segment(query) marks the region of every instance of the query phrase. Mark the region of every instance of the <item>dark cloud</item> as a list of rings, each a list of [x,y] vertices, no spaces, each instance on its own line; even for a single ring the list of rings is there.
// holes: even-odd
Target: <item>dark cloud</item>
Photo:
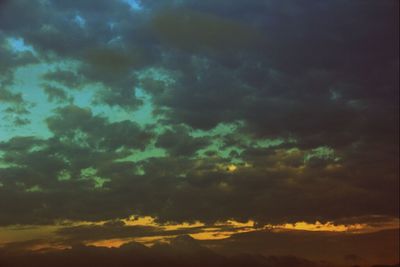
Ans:
[[[396,195],[392,186],[396,179],[391,170],[380,174],[380,182],[375,184],[377,172],[373,170],[381,166],[366,163],[364,172],[357,174],[352,172],[360,163],[345,160],[337,161],[330,155],[323,160],[316,158],[304,162],[305,156],[313,152],[297,150],[289,152],[284,149],[254,149],[253,153],[245,152],[240,155],[250,166],[237,164],[238,171],[230,172],[226,169],[230,161],[216,158],[203,159],[175,157],[150,158],[142,162],[115,162],[116,159],[127,157],[126,148],[142,149],[142,134],[139,130],[137,140],[133,135],[135,127],[131,123],[125,122],[106,124],[101,117],[93,116],[89,111],[72,106],[59,111],[59,115],[48,120],[50,128],[58,138],[45,141],[38,149],[32,149],[27,145],[18,145],[25,150],[15,151],[10,148],[25,140],[14,139],[2,145],[1,149],[6,152],[3,157],[5,162],[19,167],[2,168],[2,182],[5,186],[4,203],[18,192],[22,206],[25,201],[38,205],[39,210],[48,212],[44,218],[84,219],[98,220],[127,217],[133,213],[156,216],[160,221],[198,221],[212,222],[234,218],[241,221],[252,219],[262,223],[296,222],[302,220],[313,222],[317,219],[323,221],[336,220],[345,217],[364,216],[370,214],[384,214],[397,217]],[[18,222],[20,218],[13,212],[3,217],[3,223]],[[21,188],[26,190],[36,185],[44,188],[42,192],[20,192]],[[107,179],[99,190],[93,190],[98,178]],[[20,206],[25,215],[36,220],[36,215],[29,213],[29,207]],[[70,175],[70,179],[65,181],[58,180],[62,173]],[[107,131],[114,133],[112,139]],[[125,133],[131,138],[127,140]],[[177,148],[171,147],[171,152]]]
[[[59,266],[70,266],[70,264],[84,266],[88,265],[105,266],[111,266],[117,264],[120,266],[130,266],[134,265],[151,266],[250,266],[268,267],[272,266],[281,267],[291,266],[296,267],[312,267],[333,266],[328,264],[319,264],[304,259],[291,256],[269,257],[265,257],[258,255],[239,255],[232,257],[226,257],[218,254],[200,245],[194,240],[187,236],[182,236],[175,239],[169,244],[160,244],[150,248],[145,247],[137,243],[131,243],[124,245],[119,248],[102,248],[79,245],[72,247],[74,248],[60,251],[38,253],[32,252],[21,255],[17,253],[12,253],[8,252],[7,248],[1,251],[0,257],[8,256],[2,260],[2,266],[39,266],[56,264]]]
[[[18,52],[14,51],[9,41],[0,29],[0,105],[1,107],[6,106],[2,111],[5,115],[1,116],[3,121],[11,122],[12,125],[19,126],[29,124],[30,120],[22,116],[30,114],[29,108],[34,105],[25,100],[21,92],[15,92],[12,88],[14,81],[14,72],[17,68],[32,64],[39,62],[38,61],[31,51],[26,51]]]
[[[149,140],[152,135],[141,130],[140,126],[134,122],[125,120],[119,122],[109,123],[106,118],[99,116],[93,115],[90,109],[86,109],[71,105],[57,110],[57,115],[47,119],[47,123],[50,130],[59,138],[65,137],[75,141],[87,143],[92,149],[104,149],[113,151],[119,149],[119,148],[144,149]]]
[[[203,51],[212,53],[215,49],[218,53],[230,51],[233,52],[243,49],[250,49],[255,47],[257,42],[262,42],[262,37],[256,30],[235,21],[205,13],[201,13],[194,10],[185,9],[181,10],[177,10],[163,11],[156,15],[152,22],[153,29],[159,38],[168,45],[190,52],[198,52]]]
[[[237,117],[236,113],[241,111],[236,108],[241,105],[245,101],[250,89],[244,85],[237,78],[235,73],[213,61],[203,57],[194,57],[187,59],[181,63],[182,79],[178,80],[174,85],[168,86],[162,90],[158,90],[154,97],[154,101],[157,107],[165,107],[169,108],[166,112],[169,116],[171,121],[178,123],[182,122],[194,128],[207,129],[211,129],[221,122],[234,121]],[[154,86],[148,82],[143,85],[145,90],[149,86],[149,90],[154,90]]]
[[[0,104],[8,106],[1,111],[5,114],[2,116],[2,120],[11,122],[14,126],[21,126],[29,124],[31,121],[23,116],[30,114],[29,108],[35,105],[28,102],[23,98],[22,93],[15,93],[10,90],[6,88],[0,88]],[[0,85],[1,87],[1,80]]]
[[[388,238],[390,233],[381,233],[373,235],[356,235],[348,236],[341,234],[329,235],[325,233],[317,233],[304,237],[304,233],[276,233],[268,232],[262,233],[255,233],[241,234],[227,240],[205,241],[207,242],[198,241],[186,235],[179,236],[171,240],[169,244],[165,243],[159,243],[149,248],[134,242],[125,244],[118,248],[106,248],[76,245],[69,249],[54,251],[29,252],[24,250],[22,255],[20,250],[39,243],[41,240],[22,243],[10,244],[0,249],[0,259],[3,266],[35,266],[52,265],[63,266],[64,262],[68,267],[72,264],[82,266],[90,265],[103,266],[110,266],[118,263],[118,266],[130,266],[134,265],[149,266],[246,266],[273,267],[334,267],[349,262],[343,258],[352,258],[352,264],[363,264],[364,267],[374,263],[382,263],[393,264],[399,258],[384,258],[384,254],[395,255],[377,246],[373,242]],[[362,257],[351,254],[340,255],[349,251],[360,251],[360,247],[365,247],[365,240],[377,249],[368,254],[361,250]],[[308,251],[313,261],[294,256],[288,256],[284,253],[292,253],[296,254],[303,250]],[[319,259],[318,250],[328,256],[329,261],[323,261]],[[316,240],[321,247],[317,248],[309,244],[310,239]],[[245,251],[237,249],[245,247]],[[271,256],[275,252],[279,253],[275,256]],[[206,248],[211,245],[212,249]],[[340,257],[339,262],[336,256]]]
[[[72,99],[73,98],[68,97],[67,93],[62,89],[61,88],[49,85],[44,85],[42,86],[45,93],[47,94],[49,103],[50,102],[55,102],[62,103],[70,101],[71,103]]]
[[[24,137],[17,137],[13,138],[6,143],[2,143],[0,144],[0,148],[3,150],[16,151],[24,151],[31,148],[35,145],[39,143],[40,145],[40,140],[32,136],[28,136]]]
[[[357,223],[370,222],[373,215],[389,218],[399,217],[398,168],[398,13],[398,1],[302,1],[210,1],[140,1],[144,11],[132,11],[124,1],[38,1],[17,0],[0,2],[0,102],[5,120],[13,122],[15,129],[32,121],[31,106],[20,91],[15,91],[17,68],[33,63],[47,63],[50,69],[42,76],[43,90],[56,109],[42,118],[50,132],[34,137],[12,135],[0,141],[0,224],[44,224],[66,219],[92,221],[121,219],[133,215],[151,215],[161,222],[200,221],[210,223],[233,219],[241,221],[254,220],[259,224],[304,221],[340,222],[356,218]],[[148,128],[135,123],[136,109],[151,106],[155,123],[148,121]],[[89,102],[93,109],[72,105],[71,93],[93,95]],[[35,51],[13,51],[8,42],[9,38],[20,38]],[[102,230],[115,234],[128,229],[132,235],[135,229],[122,227],[116,232],[104,226],[84,230],[100,236]],[[131,120],[114,120],[119,114],[107,114],[106,110],[112,110]],[[71,229],[69,234],[82,233],[80,229]],[[153,151],[154,147],[165,151],[166,155]],[[267,144],[272,140],[281,140],[280,144]],[[358,254],[350,251],[339,256]]]
[[[399,256],[397,252],[399,245],[399,240],[395,237],[399,234],[398,229],[378,232],[374,233],[350,234],[323,232],[285,231],[281,232],[267,231],[243,233],[234,235],[227,239],[220,241],[206,241],[205,243],[211,246],[220,253],[227,253],[230,255],[238,253],[257,253],[271,255],[303,255],[303,257],[317,261],[328,259],[333,262],[345,264],[349,264],[348,259],[350,254],[354,264],[358,264],[364,266],[379,263],[393,264],[399,262]],[[383,247],[379,244],[385,244]]]
[[[65,4],[60,1],[45,2],[41,1],[31,1],[19,0],[7,4],[2,12],[3,16],[0,22],[8,34],[22,36],[25,42],[32,46],[43,59],[54,62],[54,60],[74,60],[80,63],[79,74],[66,71],[57,70],[44,75],[44,79],[55,80],[72,89],[78,89],[86,83],[101,83],[105,86],[99,93],[95,103],[121,107],[130,110],[135,109],[142,103],[135,97],[134,90],[135,83],[132,79],[132,71],[150,63],[152,57],[147,45],[141,47],[134,44],[124,44],[119,41],[123,32],[127,35],[137,32],[134,25],[141,21],[141,16],[133,16],[123,1],[114,1],[112,4],[106,1],[98,1],[94,7],[92,3],[75,1]],[[11,14],[19,14],[27,20],[21,25]],[[120,26],[115,29],[111,27],[110,22]],[[78,15],[81,20],[81,25],[77,19]],[[29,10],[29,14],[25,11]]]
[[[1,95],[0,101],[9,101],[13,102],[17,99],[6,95],[11,93],[6,92],[8,91],[7,87],[13,83],[13,71],[18,67],[24,66],[30,64],[37,63],[37,59],[33,56],[31,52],[13,53],[4,49],[0,49],[0,57],[2,58],[2,62],[0,64],[0,72],[2,76],[0,80],[0,91]],[[0,40],[0,48],[1,46],[1,38]]]
[[[67,242],[72,242],[94,241],[107,239],[120,238],[138,237],[147,236],[153,236],[159,234],[161,229],[157,229],[157,227],[149,226],[133,226],[115,225],[105,224],[107,225],[99,226],[90,225],[86,226],[80,226],[65,228],[60,229],[57,234],[67,239]]]
[[[394,125],[397,113],[393,96],[396,84],[394,74],[398,68],[398,58],[394,46],[398,41],[395,26],[396,17],[382,15],[391,13],[394,2],[378,3],[371,2],[365,3],[358,2],[347,5],[343,2],[324,4],[295,1],[289,4],[264,4],[263,10],[270,21],[263,20],[253,22],[260,27],[264,27],[263,34],[258,34],[258,39],[267,38],[268,42],[262,47],[251,49],[240,49],[251,54],[239,56],[240,62],[232,65],[218,57],[229,50],[231,46],[224,44],[219,48],[215,48],[215,54],[204,57],[202,61],[193,61],[193,54],[186,56],[182,53],[170,57],[174,62],[165,62],[166,66],[177,66],[183,77],[173,89],[164,91],[164,97],[156,103],[171,108],[170,115],[173,119],[197,128],[213,128],[218,122],[243,120],[254,134],[265,136],[293,135],[308,146],[315,146],[322,143],[342,146],[354,142],[359,136],[372,132],[366,129],[380,128],[374,118],[379,117],[379,121],[390,119],[385,125]],[[185,40],[190,43],[185,46],[196,50],[197,46],[213,46],[204,42],[202,32],[210,32],[189,28],[198,25],[207,29],[216,27],[208,27],[207,15],[191,15],[190,11],[184,12],[177,11],[181,16],[160,15],[162,34],[175,42],[175,46],[181,47]],[[197,5],[198,8],[216,10],[225,4],[206,3]],[[248,6],[237,3],[237,7],[251,8],[256,4],[252,2]],[[233,41],[219,34],[223,40],[234,45]],[[350,23],[355,15],[362,22]],[[187,17],[188,23],[180,23],[178,19]],[[179,24],[179,27],[168,27],[170,23]],[[365,76],[375,80],[366,83]],[[232,38],[240,35],[240,33],[230,34]],[[183,35],[175,28],[182,29]],[[274,10],[275,16],[268,10]],[[197,23],[190,23],[192,18]],[[184,4],[192,5],[190,1]],[[243,79],[238,81],[237,76]]]
[[[82,86],[83,81],[81,76],[71,71],[59,70],[55,70],[57,71],[49,72],[43,75],[43,77],[45,80],[57,82],[65,86],[69,89],[75,90],[80,88],[80,86]]]
[[[115,107],[120,107],[129,110],[135,110],[142,104],[142,100],[138,99],[135,93],[136,80],[133,71],[147,65],[149,60],[146,56],[146,51],[138,47],[130,46],[127,48],[112,48],[108,47],[92,48],[86,52],[83,59],[85,63],[80,70],[83,75],[89,80],[103,83],[104,88],[97,93],[94,103],[101,104],[106,104]]]
[[[5,89],[2,88],[0,91],[0,101],[3,102],[17,104],[17,105],[23,103],[24,101],[21,93],[14,93],[9,90]]]
[[[30,138],[14,138],[1,143],[2,161],[6,165],[1,168],[2,193],[1,197],[5,212],[0,216],[2,224],[8,224],[13,222],[35,223],[50,222],[57,218],[78,218],[91,209],[99,210],[102,205],[98,201],[101,194],[105,204],[107,199],[118,192],[101,192],[101,183],[119,174],[110,172],[114,168],[121,172],[125,169],[133,174],[137,168],[130,163],[123,169],[123,163],[113,162],[114,160],[128,156],[131,149],[144,149],[151,138],[150,134],[140,128],[136,123],[128,121],[109,123],[105,118],[93,115],[90,110],[79,108],[74,105],[59,109],[56,115],[47,119],[48,125],[54,136],[46,140]],[[129,206],[122,205],[112,216],[123,217],[129,216],[130,210]],[[81,212],[75,211],[82,201],[88,203],[82,207]],[[116,207],[121,199],[117,197],[117,201],[109,204]],[[15,199],[14,206],[7,205],[11,198]],[[92,219],[96,220],[101,218],[104,214],[99,217],[95,215]],[[63,207],[59,206],[64,201]],[[100,187],[97,191],[96,186]]]
[[[144,225],[130,226],[125,225],[121,220],[116,222],[108,222],[102,225],[87,225],[61,228],[56,233],[59,238],[62,239],[64,244],[73,244],[91,241],[100,241],[110,239],[116,239],[148,237],[154,237],[161,238],[163,237],[170,238],[170,236],[183,235],[200,232],[203,232],[203,227],[184,228],[184,227],[173,230],[167,230],[161,226],[142,226]]]
[[[5,36],[0,29],[0,56],[1,60],[0,65],[0,72],[1,76],[0,81],[0,103],[22,104],[24,101],[21,93],[16,93],[12,91],[8,88],[13,81],[13,72],[15,68],[28,64],[37,62],[37,61],[31,52],[27,51],[20,53],[13,52],[11,46]]]
[[[172,130],[168,130],[159,136],[156,145],[165,149],[168,151],[168,154],[174,157],[181,156],[193,156],[194,153],[200,149],[205,147],[210,144],[210,141],[205,138],[196,138],[191,136],[186,128],[179,126]]]

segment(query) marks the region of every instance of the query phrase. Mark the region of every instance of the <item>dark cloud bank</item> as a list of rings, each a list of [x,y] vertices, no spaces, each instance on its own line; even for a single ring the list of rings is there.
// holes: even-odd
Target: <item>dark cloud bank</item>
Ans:
[[[253,220],[260,224],[305,221],[339,221],[354,217],[359,224],[372,216],[399,217],[398,140],[399,101],[398,94],[398,0],[313,1],[292,0],[288,1],[190,1],[140,1],[141,11],[131,10],[123,1],[58,1],[9,0],[0,2],[0,102],[4,119],[13,121],[15,127],[31,124],[26,117],[34,105],[12,89],[16,68],[41,62],[51,64],[71,59],[79,65],[75,71],[55,69],[43,75],[43,91],[50,102],[58,106],[43,119],[50,136],[16,135],[0,142],[0,225],[49,224],[62,220],[91,221],[110,220],[137,215],[151,215],[161,222],[214,222],[232,219],[240,221]],[[116,121],[94,112],[95,108],[110,107],[116,111],[133,112],[145,104],[137,93],[138,86],[149,95],[156,121],[142,126],[134,119]],[[127,248],[115,249],[81,248],[34,257],[34,261],[71,260],[86,255],[109,254],[124,261]],[[173,78],[173,83],[151,78],[142,79],[134,73],[151,67],[164,70]],[[5,48],[9,37],[22,39],[35,50],[15,53]],[[94,96],[90,106],[80,107],[70,94],[91,90]],[[251,260],[260,266],[290,266],[270,259],[244,256],[236,262]],[[142,160],[131,160],[151,147],[164,149],[165,155],[151,155]],[[221,125],[234,125],[234,130],[227,134],[207,132]],[[232,260],[208,253],[211,258],[229,267]],[[264,139],[281,140],[279,144],[264,146],[259,145]],[[226,166],[236,163],[237,170],[229,172]],[[154,256],[143,259],[154,265]],[[204,136],[195,136],[194,131],[206,132]],[[95,89],[85,89],[85,85],[96,85]],[[144,253],[162,253],[162,249]],[[174,254],[170,261],[180,258]],[[85,23],[79,24],[78,15]]]
[[[0,250],[0,266],[72,266],[194,266],[248,266],[271,267],[327,267],[350,266],[400,266],[398,265],[372,265],[371,262],[384,262],[394,254],[394,250],[399,249],[398,241],[394,248],[388,243],[395,242],[394,234],[399,232],[389,231],[378,233],[355,235],[357,236],[327,233],[316,233],[296,232],[276,233],[268,231],[263,231],[243,234],[237,234],[225,240],[205,241],[197,241],[187,235],[182,235],[172,239],[168,243],[158,243],[150,248],[134,242],[128,243],[118,248],[111,248],[84,246],[77,243],[68,249],[53,251],[20,252],[22,247],[35,244],[30,242],[11,244]],[[315,260],[308,260],[285,253],[289,251],[293,255],[302,254]],[[342,262],[338,265],[323,259],[328,255],[334,258],[336,262]],[[383,241],[387,242],[387,246],[381,248],[380,244]],[[280,256],[266,256],[272,253]]]

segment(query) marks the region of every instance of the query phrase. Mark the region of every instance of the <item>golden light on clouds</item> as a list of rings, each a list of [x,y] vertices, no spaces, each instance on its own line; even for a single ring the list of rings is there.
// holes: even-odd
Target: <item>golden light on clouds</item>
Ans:
[[[147,226],[157,226],[159,225],[155,222],[155,218],[154,218],[150,216],[145,216],[141,217],[137,216],[131,216],[130,218],[122,220],[125,224],[125,225],[130,226],[144,225]]]
[[[0,227],[0,246],[1,246],[7,243],[16,242],[20,242],[28,240],[43,239],[50,238],[59,227],[57,226],[19,226],[11,226],[9,227]]]
[[[234,164],[219,164],[219,163],[214,166],[216,166],[215,170],[218,171],[218,170],[228,172],[233,172],[238,171],[238,166]]]
[[[249,228],[235,229],[230,231],[222,230],[219,228],[205,228],[202,232],[191,234],[189,235],[198,240],[215,240],[228,238],[234,234],[235,234],[254,231],[254,229],[253,228]]]
[[[237,170],[237,166],[233,164],[231,164],[227,166],[227,170],[230,172],[233,172]]]
[[[359,231],[365,228],[367,226],[364,224],[359,224],[347,225],[339,224],[341,225],[336,225],[331,222],[323,223],[322,223],[318,221],[315,223],[299,222],[292,224],[286,224],[275,226],[271,226],[275,229],[295,230],[310,231],[316,231],[337,232],[348,232]]]
[[[83,243],[87,245],[101,247],[119,247],[124,244],[131,242],[137,242],[147,246],[151,246],[158,242],[166,242],[180,234],[174,231],[185,233],[198,240],[216,240],[228,238],[235,234],[264,230],[279,232],[283,231],[338,232],[354,234],[361,233],[374,232],[387,229],[394,229],[398,227],[400,220],[396,218],[376,225],[355,223],[349,224],[335,224],[331,222],[324,223],[317,221],[314,223],[310,223],[302,221],[291,224],[269,224],[262,226],[256,226],[254,221],[241,222],[233,220],[229,220],[212,224],[205,224],[200,222],[186,223],[171,223],[162,224],[157,222],[156,218],[148,216],[141,217],[137,216],[132,217],[122,220],[124,224],[118,227],[133,227],[137,226],[148,227],[153,227],[158,230],[160,234],[156,235],[151,234],[138,237],[118,238],[119,237],[100,240],[88,240]],[[107,221],[89,222],[84,221],[82,222],[60,222],[59,224],[51,226],[9,227],[0,227],[0,237],[1,235],[0,247],[13,242],[23,242],[33,240],[47,240],[30,247],[26,246],[28,250],[49,249],[63,249],[65,248],[56,232],[64,227],[89,226],[101,227],[107,225]]]
[[[85,245],[90,246],[102,247],[115,248],[119,247],[124,244],[134,241],[136,240],[133,238],[125,238],[123,239],[117,238],[115,239],[111,239],[96,241],[86,242]]]

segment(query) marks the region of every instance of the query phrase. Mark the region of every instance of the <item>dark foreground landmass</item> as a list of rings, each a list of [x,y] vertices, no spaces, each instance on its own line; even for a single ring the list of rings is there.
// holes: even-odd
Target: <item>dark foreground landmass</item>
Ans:
[[[238,254],[230,256],[224,256],[202,246],[189,236],[182,236],[172,240],[170,244],[164,243],[157,244],[150,248],[135,242],[129,243],[117,248],[111,248],[87,246],[81,245],[74,246],[70,249],[47,251],[26,252],[16,251],[10,248],[4,248],[0,250],[0,267],[46,267],[44,266],[71,267],[77,266],[84,267],[90,266],[97,267],[125,267],[130,266],[167,267],[181,267],[185,266],[190,267],[226,267],[295,267],[336,267],[337,265],[327,262],[316,262],[293,256],[265,256],[258,254]],[[398,263],[397,265],[375,265],[372,267],[390,267],[400,266]],[[359,265],[345,265],[354,267]]]

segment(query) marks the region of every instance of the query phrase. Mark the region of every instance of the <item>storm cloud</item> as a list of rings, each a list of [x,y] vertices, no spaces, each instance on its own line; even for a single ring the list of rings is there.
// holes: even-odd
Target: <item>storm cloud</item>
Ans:
[[[295,223],[299,221],[368,224],[371,217],[398,218],[399,214],[399,139],[399,105],[398,88],[399,56],[398,1],[355,0],[351,1],[240,1],[151,1],[62,1],[17,0],[0,2],[0,189],[0,225],[50,225],[65,221],[92,222],[120,220],[135,216],[150,216],[161,224],[201,222],[209,225],[230,220],[241,222],[254,221],[257,225]],[[104,226],[98,229],[76,228],[64,229],[63,234],[76,238],[76,234],[86,233],[103,238],[121,238],[136,234],[135,228],[121,234]],[[149,229],[143,229],[161,236],[163,229]],[[104,227],[110,231],[102,236]]]

